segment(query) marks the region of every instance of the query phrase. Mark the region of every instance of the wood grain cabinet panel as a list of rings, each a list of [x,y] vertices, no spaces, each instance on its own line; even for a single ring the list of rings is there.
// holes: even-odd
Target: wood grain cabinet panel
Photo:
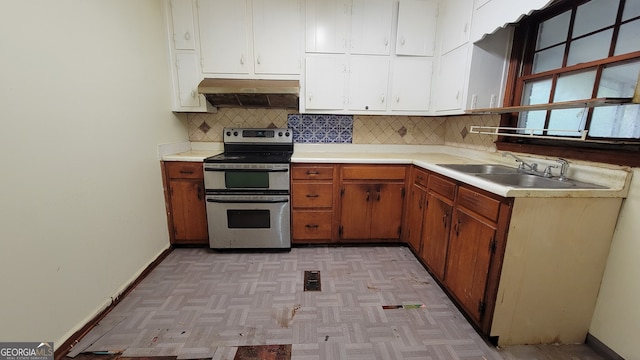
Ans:
[[[339,237],[341,241],[350,242],[369,241],[395,242],[400,239],[401,234],[405,192],[405,179],[408,167],[401,165],[366,165],[343,165],[341,169],[340,198],[340,214]]]
[[[205,195],[203,166],[201,162],[164,162],[164,170],[165,194],[171,244],[194,244],[205,245],[209,244],[208,235]]]
[[[336,190],[334,182],[336,167],[331,164],[310,164],[294,163],[291,167],[292,225],[292,240],[294,244],[317,243],[330,243],[335,241],[334,228],[334,208]]]

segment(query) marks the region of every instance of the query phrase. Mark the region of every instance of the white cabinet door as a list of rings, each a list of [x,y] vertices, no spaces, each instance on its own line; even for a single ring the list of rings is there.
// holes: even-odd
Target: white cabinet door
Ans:
[[[306,0],[306,52],[333,53],[344,53],[346,50],[346,45],[348,33],[349,7],[348,3],[343,0]]]
[[[195,29],[192,2],[183,0],[171,0],[170,2],[172,23],[173,27],[173,34],[174,48],[177,50],[196,50],[195,37]]]
[[[198,0],[198,14],[200,33],[200,40],[202,71],[206,73],[247,74],[251,72],[253,62],[249,51],[247,5],[246,0]]]
[[[430,56],[434,55],[436,29],[438,12],[438,3],[434,0],[400,0],[399,7],[396,46],[396,55]]]
[[[392,111],[429,111],[433,64],[433,59],[430,57],[399,57],[393,60],[392,71],[391,98],[389,106]]]
[[[346,57],[343,55],[322,55],[320,56],[307,56],[305,64],[305,108],[312,110],[340,110],[344,109],[345,103],[345,91]]]
[[[176,55],[176,59],[178,94],[178,98],[179,102],[178,106],[183,108],[200,107],[201,102],[207,101],[198,93],[197,88],[201,79],[199,74],[198,61],[197,55],[194,53],[180,53]]]
[[[347,110],[382,111],[386,110],[389,68],[389,58],[384,56],[362,56],[354,55],[350,57],[349,72],[349,93]]]
[[[392,21],[393,9],[393,0],[353,0],[351,15],[351,45],[350,52],[354,54],[389,55],[391,44]]]
[[[436,112],[462,110],[463,100],[465,95],[464,91],[467,69],[469,44],[450,51],[440,57],[436,82],[432,88],[435,100],[433,105]]]
[[[467,0],[448,0],[441,2],[440,11],[438,18],[438,30],[440,41],[440,53],[444,54],[468,42],[469,40],[471,28],[471,20],[473,9],[473,1]]]
[[[253,0],[252,11],[253,15],[254,67],[256,74],[299,74],[301,67],[302,48],[301,47],[303,39],[301,33],[302,29],[300,4],[299,0]]]

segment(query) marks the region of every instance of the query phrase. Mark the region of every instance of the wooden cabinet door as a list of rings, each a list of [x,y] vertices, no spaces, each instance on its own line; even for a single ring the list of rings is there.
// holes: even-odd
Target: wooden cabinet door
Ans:
[[[201,179],[170,179],[169,188],[172,213],[174,237],[175,239],[174,243],[181,243],[190,244],[194,243],[203,244],[208,244],[208,233],[206,213],[205,196],[204,186]]]
[[[402,216],[402,209],[404,202],[404,183],[381,183],[373,186],[371,195],[372,199],[370,239],[399,239],[400,235]]]
[[[447,257],[445,284],[474,320],[480,322],[485,309],[485,299],[486,287],[496,233],[496,228],[494,224],[482,219],[463,209],[457,208],[454,214],[453,224]]]
[[[421,236],[423,229],[423,219],[426,191],[421,187],[413,183],[408,193],[407,218],[405,227],[405,237],[406,241],[417,254],[421,254],[422,248]]]
[[[343,184],[341,191],[341,239],[369,239],[371,232],[371,204],[373,200],[374,193],[371,188],[371,184],[361,183],[352,183],[348,184]]]
[[[449,237],[451,220],[453,213],[453,209],[451,200],[446,199],[430,191],[426,197],[427,203],[424,220],[422,239],[422,249],[421,256],[433,274],[441,280],[445,279],[445,267],[447,256],[447,250],[449,243]]]

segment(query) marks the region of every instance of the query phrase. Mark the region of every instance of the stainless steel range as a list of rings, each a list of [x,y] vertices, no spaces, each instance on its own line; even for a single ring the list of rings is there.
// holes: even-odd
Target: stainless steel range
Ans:
[[[210,247],[214,249],[291,249],[290,218],[290,161],[293,150],[293,135],[291,129],[251,129],[225,128],[223,137],[224,145],[224,153],[204,159],[204,169],[206,196],[206,207],[208,223]]]

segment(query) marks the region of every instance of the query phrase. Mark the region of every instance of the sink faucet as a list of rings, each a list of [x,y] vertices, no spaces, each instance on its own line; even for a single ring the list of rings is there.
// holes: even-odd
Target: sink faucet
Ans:
[[[537,172],[538,163],[532,163],[530,164],[513,154],[509,152],[503,152],[502,155],[504,157],[509,156],[515,159],[516,162],[520,163],[518,167],[518,168],[522,170],[526,170],[526,168],[534,172]]]
[[[555,161],[560,164],[560,175],[558,179],[558,180],[563,181],[569,180],[568,179],[567,174],[569,166],[569,162],[563,158],[559,158]]]

